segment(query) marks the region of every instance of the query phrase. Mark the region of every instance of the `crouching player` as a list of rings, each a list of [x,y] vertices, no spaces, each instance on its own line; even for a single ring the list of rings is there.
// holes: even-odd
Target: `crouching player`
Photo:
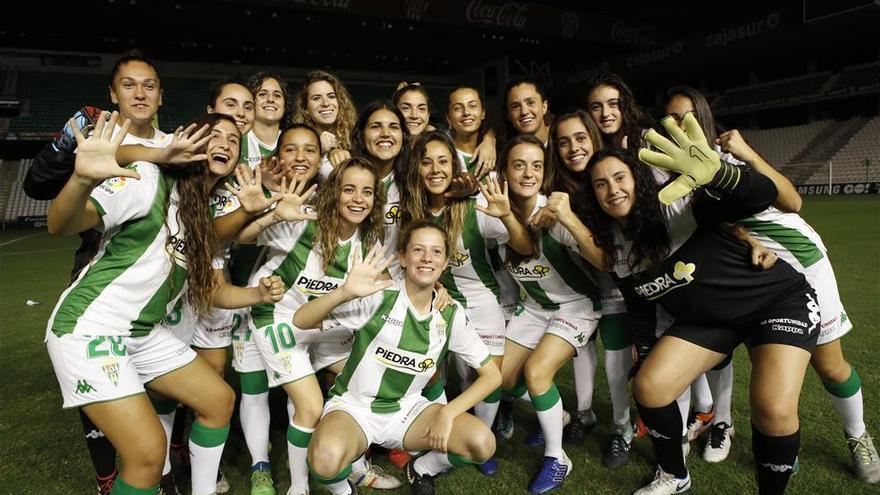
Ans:
[[[405,469],[415,494],[433,494],[433,477],[456,466],[483,463],[495,453],[495,438],[487,425],[466,412],[500,386],[501,376],[486,347],[468,322],[460,305],[453,302],[441,311],[433,308],[434,286],[447,266],[449,242],[445,232],[428,221],[416,221],[400,236],[400,265],[405,274],[402,281],[383,280],[382,274],[391,259],[382,259],[379,247],[374,247],[362,262],[354,266],[342,287],[300,306],[292,322],[299,328],[318,328],[325,319],[355,331],[355,338],[349,359],[337,379],[309,447],[308,460],[313,477],[336,494],[354,493],[346,479],[353,461],[372,443],[387,447],[430,452],[408,463]],[[435,372],[436,363],[443,362],[448,351],[454,352],[477,371],[478,378],[455,399],[445,405],[433,404],[420,394]]]

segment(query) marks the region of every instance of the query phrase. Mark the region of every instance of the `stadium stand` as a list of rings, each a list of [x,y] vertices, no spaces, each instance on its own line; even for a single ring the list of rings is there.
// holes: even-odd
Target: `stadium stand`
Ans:
[[[19,117],[11,119],[8,138],[24,138],[43,139],[50,138],[70,115],[86,103],[108,109],[110,104],[107,89],[107,77],[103,75],[75,73],[37,72],[18,71],[17,94],[22,100],[22,111]]]
[[[868,90],[875,90],[880,88],[880,63],[872,63],[849,67],[843,70],[831,89],[832,92],[854,92],[856,93]]]
[[[756,150],[760,152],[769,163],[775,166],[786,165],[812,141],[819,135],[834,125],[832,120],[822,120],[803,125],[759,130],[746,130],[742,131],[748,142],[752,144]]]
[[[833,182],[838,183],[865,181],[880,181],[880,148],[877,141],[880,136],[880,117],[873,117],[857,132],[830,159],[832,164]],[[821,182],[823,178],[827,182],[827,174],[824,176],[814,177],[810,179]]]
[[[6,161],[0,165],[0,178],[3,182],[3,186],[0,190],[0,205],[3,209],[3,222],[14,221],[29,216],[41,216],[46,215],[48,211],[49,201],[39,201],[28,197],[23,190],[23,181],[32,160],[28,159],[19,161]]]

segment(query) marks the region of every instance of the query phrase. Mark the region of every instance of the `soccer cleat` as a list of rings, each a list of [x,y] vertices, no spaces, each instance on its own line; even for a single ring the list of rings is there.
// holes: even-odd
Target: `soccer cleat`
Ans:
[[[581,411],[577,411],[569,425],[564,428],[563,433],[563,440],[572,443],[583,443],[587,434],[597,425],[597,418],[591,409]]]
[[[496,474],[499,467],[498,462],[494,456],[484,463],[476,465],[476,467],[480,473],[486,476],[492,476]]]
[[[643,421],[640,417],[636,417],[633,427],[635,434],[634,433],[635,438],[641,438],[647,435],[647,428]]]
[[[412,495],[434,495],[434,476],[422,475],[416,472],[414,466],[414,459],[404,466],[404,471],[407,479],[411,486],[411,491]]]
[[[95,107],[89,106],[84,106],[73,115],[72,119],[80,132],[87,137],[93,129],[100,115],[101,110]],[[77,143],[74,131],[68,120],[52,142],[53,149],[57,152],[73,153],[77,147]]]
[[[537,494],[545,493],[561,487],[564,480],[571,472],[572,468],[572,463],[564,452],[560,458],[544,456],[541,469],[529,484],[528,488],[530,493]]]
[[[399,488],[402,484],[400,480],[393,476],[384,472],[380,467],[376,466],[367,459],[367,468],[365,471],[357,472],[352,471],[347,478],[356,486],[363,486],[376,489],[389,490]]]
[[[855,472],[860,479],[868,483],[874,484],[880,482],[880,458],[877,450],[873,443],[872,438],[867,431],[859,437],[847,437],[846,439],[850,452]]]
[[[514,423],[512,411],[512,401],[502,399],[500,403],[499,409],[495,419],[494,430],[498,437],[504,440],[509,440],[512,438],[514,431]]]
[[[626,465],[629,461],[630,444],[623,435],[619,433],[615,433],[610,438],[603,456],[603,464],[610,469],[614,469]]]
[[[216,494],[224,494],[230,491],[230,484],[222,471],[218,466],[218,471],[216,485]]]
[[[406,464],[410,462],[412,459],[411,455],[407,451],[400,449],[389,449],[388,454],[389,460],[394,467],[402,471]]]
[[[687,429],[688,441],[693,441],[709,428],[712,422],[714,415],[714,406],[709,412],[700,412],[692,411],[689,415]]]
[[[652,482],[633,492],[633,495],[668,495],[686,492],[691,488],[691,481],[688,473],[684,479],[680,479],[669,473],[665,473],[659,466],[656,471],[655,476]]]
[[[181,495],[177,489],[173,472],[171,472],[162,476],[160,483],[159,492],[158,490],[157,495]]]
[[[260,462],[251,467],[250,490],[250,495],[276,495],[276,491],[274,487],[274,481],[271,474],[270,464],[267,462]]]
[[[727,458],[730,451],[732,438],[735,432],[735,428],[731,425],[724,422],[719,422],[711,425],[709,430],[708,441],[703,452],[703,458],[706,462],[715,463],[721,462]]]
[[[112,474],[104,478],[96,477],[97,495],[110,495],[113,485],[118,474],[118,472],[114,470]]]

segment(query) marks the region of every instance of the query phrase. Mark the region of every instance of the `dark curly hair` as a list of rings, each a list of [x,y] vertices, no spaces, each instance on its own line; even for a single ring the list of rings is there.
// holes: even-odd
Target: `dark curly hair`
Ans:
[[[626,261],[631,270],[636,268],[645,260],[655,263],[665,258],[670,252],[670,239],[667,222],[658,199],[658,185],[650,167],[641,163],[633,151],[619,148],[598,151],[588,162],[583,188],[584,194],[584,207],[581,219],[593,233],[596,245],[602,249],[606,268],[611,269],[615,260],[615,240],[613,230],[614,219],[604,212],[597,199],[590,179],[592,170],[599,162],[608,159],[618,159],[627,165],[632,173],[635,184],[635,201],[625,224],[619,226],[624,238],[632,242],[632,248]]]
[[[364,139],[364,134],[369,118],[376,112],[380,110],[387,110],[393,113],[398,118],[403,137],[400,151],[394,159],[392,169],[395,175],[395,180],[401,195],[401,203],[406,192],[406,186],[405,179],[409,163],[411,137],[403,115],[397,107],[390,100],[378,100],[370,103],[360,112],[354,130],[352,142],[352,150],[354,155],[358,155],[373,161],[372,156],[368,153]]]
[[[654,126],[653,120],[636,102],[632,91],[626,84],[621,77],[616,74],[604,74],[594,78],[587,90],[587,98],[596,89],[602,86],[608,86],[617,89],[619,94],[618,102],[622,118],[621,127],[614,135],[602,134],[606,147],[621,147],[622,139],[627,136],[628,148],[633,149],[647,147],[642,134],[642,130],[646,130]],[[590,108],[589,100],[587,101],[588,109]]]

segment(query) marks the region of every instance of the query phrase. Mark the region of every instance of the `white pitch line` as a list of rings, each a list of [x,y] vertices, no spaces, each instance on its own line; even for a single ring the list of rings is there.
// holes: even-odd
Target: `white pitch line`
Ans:
[[[38,233],[24,236],[0,243],[0,247],[4,246],[23,240],[44,235],[48,234],[46,233],[48,232],[40,232]]]

